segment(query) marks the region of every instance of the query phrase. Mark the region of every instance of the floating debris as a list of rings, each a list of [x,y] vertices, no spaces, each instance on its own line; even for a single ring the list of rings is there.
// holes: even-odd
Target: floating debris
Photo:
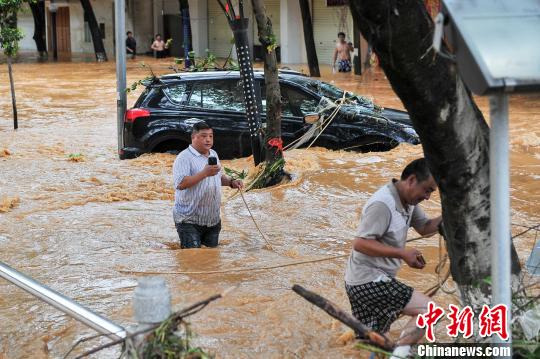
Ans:
[[[11,152],[7,149],[3,148],[5,149],[0,150],[0,157],[6,157],[11,155]]]
[[[4,197],[0,202],[0,213],[5,213],[16,207],[20,202],[20,201],[19,197]]]
[[[77,162],[85,162],[84,155],[80,153],[71,153],[66,157],[68,157],[68,161]]]

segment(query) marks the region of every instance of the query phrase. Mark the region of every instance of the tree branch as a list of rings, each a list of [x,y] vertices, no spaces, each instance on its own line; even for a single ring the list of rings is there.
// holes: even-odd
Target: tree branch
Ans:
[[[228,290],[223,293],[214,295],[204,300],[197,302],[192,305],[178,311],[170,315],[165,321],[170,320],[179,321],[200,311],[206,307],[210,303],[225,296],[230,290]],[[75,358],[80,359],[110,347],[123,343],[127,340],[131,339],[139,335],[147,333],[156,329],[161,325],[161,323],[157,323],[148,328],[130,334],[126,336],[126,338],[115,340],[106,344],[100,346],[90,350]],[[76,345],[80,344],[77,341]],[[74,349],[72,348],[70,352]]]
[[[311,303],[322,309],[328,314],[354,330],[364,337],[368,339],[371,343],[387,350],[392,351],[396,344],[385,336],[374,331],[363,324],[357,319],[350,314],[344,311],[331,302],[319,295],[304,288],[299,285],[294,285],[292,288],[293,291]]]

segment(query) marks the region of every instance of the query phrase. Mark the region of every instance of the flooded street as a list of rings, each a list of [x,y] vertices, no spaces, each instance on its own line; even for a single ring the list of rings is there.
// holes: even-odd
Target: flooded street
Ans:
[[[231,271],[235,269],[258,268],[348,254],[363,204],[380,185],[397,176],[409,161],[423,154],[420,146],[402,145],[387,153],[336,152],[318,148],[286,152],[287,169],[294,177],[292,182],[277,187],[249,192],[244,196],[260,226],[271,241],[274,250],[267,250],[240,196],[230,199],[234,192],[224,187],[220,244],[217,249],[179,250],[178,238],[172,218],[173,192],[170,174],[175,155],[154,154],[120,162],[117,155],[115,64],[111,63],[14,64],[14,72],[19,113],[19,130],[13,131],[7,66],[0,66],[0,260],[126,327],[133,322],[131,308],[132,292],[142,272],[163,272],[171,291],[174,308],[180,308],[234,286],[232,293],[190,318],[197,343],[220,358],[259,357],[272,358],[363,357],[351,344],[338,340],[348,329],[289,290],[296,283],[321,294],[349,311],[343,280],[346,258],[264,270]],[[62,358],[78,340],[94,332],[12,285],[0,279],[0,358]],[[540,95],[519,95],[510,99],[512,223],[532,226],[540,222]],[[379,69],[358,77],[332,73],[325,67],[322,78],[346,89],[372,98],[381,106],[402,109],[401,103]],[[423,271],[404,268],[398,277],[420,289],[427,289],[438,282],[434,269],[439,257],[438,236],[416,242],[429,263]],[[515,242],[522,263],[528,257],[535,239],[532,231]],[[128,85],[148,75],[135,61],[128,61]],[[253,170],[249,158],[222,162],[226,167]],[[440,213],[438,194],[422,206],[432,216]],[[156,73],[168,73],[168,63],[144,58]],[[456,301],[452,295],[439,292],[434,298],[443,305]],[[79,354],[106,340],[95,340],[80,346]],[[488,99],[477,99],[482,112],[488,117]],[[99,357],[118,357],[118,349],[102,352]],[[140,91],[127,97],[131,107]],[[403,322],[397,323],[392,332],[395,336]],[[199,272],[225,271],[209,274]]]

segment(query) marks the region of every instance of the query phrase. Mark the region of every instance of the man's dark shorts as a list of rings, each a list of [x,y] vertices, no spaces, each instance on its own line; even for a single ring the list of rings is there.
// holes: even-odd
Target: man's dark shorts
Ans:
[[[338,60],[338,71],[341,72],[349,72],[352,70],[351,63],[349,60]]]
[[[200,248],[202,244],[207,247],[217,247],[218,243],[219,234],[221,230],[221,222],[220,222],[214,226],[209,227],[188,223],[175,223],[176,228],[180,239],[182,249],[187,248]]]
[[[376,331],[383,334],[389,331],[391,324],[396,320],[410,300],[414,290],[413,288],[392,278],[390,281],[369,282],[361,285],[349,285],[345,284],[347,294],[350,302],[353,315],[363,324]]]

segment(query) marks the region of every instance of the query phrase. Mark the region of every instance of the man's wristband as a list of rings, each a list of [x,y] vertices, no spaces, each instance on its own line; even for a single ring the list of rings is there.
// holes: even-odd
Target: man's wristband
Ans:
[[[232,188],[233,188],[233,181],[235,180],[231,179],[230,180],[229,187]]]

